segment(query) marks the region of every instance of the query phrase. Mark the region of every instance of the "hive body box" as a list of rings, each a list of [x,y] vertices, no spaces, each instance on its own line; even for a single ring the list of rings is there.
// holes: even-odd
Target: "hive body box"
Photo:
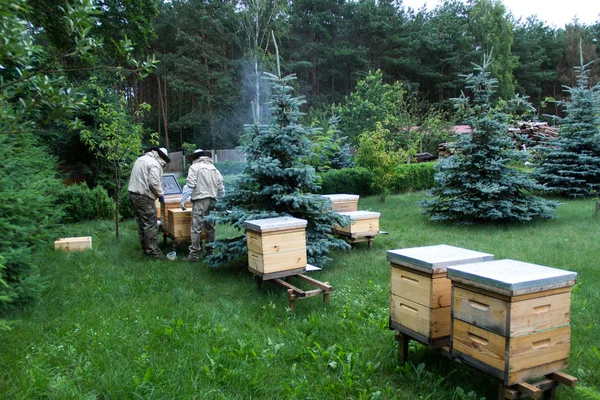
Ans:
[[[340,215],[346,216],[350,219],[351,223],[348,227],[335,226],[335,231],[340,234],[352,237],[353,238],[371,236],[376,236],[379,232],[379,225],[380,213],[367,211],[354,211],[350,212],[339,212]]]
[[[391,250],[387,252],[387,258],[391,265],[390,326],[390,327],[432,347],[437,347],[447,344],[450,338],[451,298],[451,281],[446,278],[446,268],[451,265],[455,265],[492,260],[494,255],[446,245],[435,245],[422,247]]]
[[[168,232],[170,236],[173,240],[189,241],[191,238],[191,208],[184,211],[179,208],[175,208],[171,209],[168,209],[167,215],[168,225]]]
[[[165,202],[160,204],[160,208],[157,207],[157,218],[161,219],[161,224],[164,228],[165,232],[168,232],[169,222],[169,217],[168,210],[181,210],[181,204],[180,206],[181,199],[181,195],[172,195],[168,196],[165,196]],[[191,210],[192,206],[191,201],[186,201],[186,209]]]
[[[54,250],[71,251],[82,251],[87,250],[92,248],[92,239],[90,235],[85,237],[81,237],[61,238],[54,242]]]
[[[449,267],[447,273],[453,284],[452,305],[452,355],[502,380],[507,387],[530,379],[566,369],[570,348],[570,297],[577,273],[511,260],[499,260],[489,262]]]
[[[267,279],[305,272],[307,264],[306,243],[306,236],[305,229],[308,221],[291,217],[279,217],[266,219],[245,221],[244,226],[246,228],[248,251],[249,270],[260,275]]]
[[[337,212],[345,212],[358,211],[358,205],[359,195],[345,194],[330,194],[326,195],[321,195],[331,200],[332,204],[332,211]]]

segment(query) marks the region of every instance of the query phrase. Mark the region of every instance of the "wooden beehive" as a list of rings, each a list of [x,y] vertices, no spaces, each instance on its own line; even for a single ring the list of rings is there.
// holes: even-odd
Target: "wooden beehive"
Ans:
[[[165,196],[165,202],[160,204],[160,209],[157,208],[157,218],[159,218],[161,222],[161,226],[168,232],[169,222],[169,210],[181,210],[181,204],[180,206],[181,199],[181,195],[173,195],[169,196]],[[187,201],[185,204],[187,210],[192,210],[192,205],[191,201]]]
[[[173,240],[189,241],[191,238],[191,208],[184,211],[179,208],[168,209],[167,213],[168,217],[168,232],[170,236]]]
[[[92,239],[90,235],[85,237],[81,237],[61,238],[54,242],[54,250],[71,251],[82,251],[87,250],[92,248]]]
[[[358,207],[359,195],[345,194],[330,194],[326,195],[321,195],[331,200],[332,204],[332,211],[337,212],[345,212],[358,211]]]
[[[577,273],[511,260],[498,260],[482,263],[448,267],[447,273],[453,284],[452,305],[452,334],[451,355],[503,381],[506,386],[522,383],[529,379],[560,371],[567,366],[570,349],[570,304],[571,288],[575,284]]]
[[[492,260],[494,255],[446,245],[436,245],[387,251],[387,258],[391,265],[390,326],[390,327],[408,335],[422,343],[435,347],[448,344],[450,335],[451,299],[451,281],[446,278],[446,268],[451,265],[455,265]]]
[[[335,227],[335,231],[339,234],[349,236],[353,238],[371,236],[376,236],[379,232],[379,225],[380,213],[367,211],[353,211],[351,212],[339,212],[340,215],[347,216],[350,220],[350,225],[346,227],[338,226]]]
[[[297,273],[305,271],[307,263],[306,244],[306,236],[305,229],[308,221],[291,217],[280,217],[266,219],[245,221],[244,225],[246,229],[248,250],[248,262],[250,271],[263,276],[263,280]]]

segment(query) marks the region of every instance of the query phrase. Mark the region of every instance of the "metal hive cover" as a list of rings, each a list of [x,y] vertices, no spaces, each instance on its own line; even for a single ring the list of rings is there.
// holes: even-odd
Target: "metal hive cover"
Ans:
[[[351,211],[347,212],[340,212],[337,214],[349,217],[352,221],[364,219],[380,218],[380,213],[378,212],[364,211]]]
[[[326,197],[330,199],[332,202],[349,201],[358,201],[359,199],[359,195],[347,194],[325,194],[327,195],[322,195],[322,197]]]
[[[249,220],[244,222],[244,227],[248,230],[257,232],[261,233],[264,232],[295,229],[300,228],[305,228],[307,224],[306,220],[296,218],[292,217],[275,217],[277,218],[272,218],[253,220]]]
[[[453,265],[457,265],[489,261],[493,260],[494,256],[490,254],[448,245],[442,244],[440,245],[426,246],[391,250],[387,251],[387,260],[393,263],[395,262],[402,265],[408,265],[412,268],[426,272],[435,274],[445,272],[447,267]]]
[[[464,265],[448,267],[447,271],[448,277],[454,281],[469,284],[495,292],[511,296],[571,286],[575,283],[577,273],[573,272],[509,259]]]

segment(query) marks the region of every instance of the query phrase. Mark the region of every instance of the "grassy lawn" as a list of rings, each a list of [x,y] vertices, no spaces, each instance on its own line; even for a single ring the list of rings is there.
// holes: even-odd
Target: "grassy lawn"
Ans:
[[[40,301],[10,317],[18,321],[11,332],[0,333],[0,398],[14,399],[205,399],[293,398],[302,399],[497,399],[497,383],[474,369],[451,361],[412,342],[409,363],[399,364],[394,332],[387,330],[389,311],[389,267],[385,250],[443,243],[495,254],[496,259],[508,258],[579,272],[572,300],[572,336],[569,374],[579,377],[580,389],[559,388],[559,399],[600,398],[600,378],[600,219],[593,219],[593,201],[569,201],[560,206],[555,220],[522,225],[498,225],[463,227],[434,224],[421,214],[417,203],[424,193],[390,196],[383,205],[374,197],[360,199],[360,209],[382,212],[381,228],[390,234],[377,237],[371,250],[363,242],[347,252],[333,253],[333,261],[312,276],[335,286],[329,305],[323,305],[319,297],[298,301],[296,315],[289,312],[285,290],[266,281],[259,293],[245,267],[215,269],[179,261],[149,261],[141,255],[134,221],[123,223],[121,241],[116,243],[111,221],[69,225],[69,236],[93,236],[94,250],[82,253],[40,253],[42,274],[47,278],[47,288]],[[219,235],[232,235],[231,231],[218,227]],[[179,248],[179,259],[184,257],[184,248]]]

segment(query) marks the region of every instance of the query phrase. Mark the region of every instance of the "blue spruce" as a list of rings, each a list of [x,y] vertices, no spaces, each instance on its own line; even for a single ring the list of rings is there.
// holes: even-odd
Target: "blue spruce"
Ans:
[[[228,193],[216,206],[224,212],[212,218],[219,224],[230,224],[243,232],[243,223],[248,220],[286,216],[308,220],[308,224],[306,229],[308,263],[322,267],[329,259],[328,255],[331,248],[345,249],[349,247],[346,242],[331,235],[332,227],[336,225],[347,225],[348,219],[330,211],[331,203],[328,199],[315,194],[318,190],[314,168],[307,164],[310,153],[311,144],[307,137],[310,132],[310,128],[304,128],[299,122],[300,113],[299,108],[304,102],[303,97],[293,97],[291,83],[295,78],[294,74],[283,77],[265,73],[265,78],[270,82],[273,93],[269,101],[270,111],[270,119],[268,124],[247,125],[242,139],[242,149],[247,155],[247,166],[234,191]],[[220,240],[215,243],[217,251],[206,259],[210,266],[219,266],[247,257],[247,248],[245,235],[229,240]]]
[[[559,136],[553,140],[545,141],[543,149],[544,157],[543,161],[536,170],[538,180],[546,185],[551,192],[573,198],[582,198],[596,195],[600,190],[600,83],[593,87],[589,86],[589,67],[591,63],[584,64],[581,56],[579,66],[574,67],[577,74],[577,87],[564,87],[570,95],[570,100],[558,102],[564,107],[566,117],[559,120],[560,127]]]
[[[435,198],[421,203],[432,221],[447,221],[459,223],[530,221],[536,217],[550,218],[557,203],[535,196],[531,192],[544,189],[526,173],[512,167],[515,162],[522,161],[523,154],[515,149],[512,140],[506,135],[509,117],[506,113],[492,107],[491,99],[495,91],[497,81],[491,77],[487,69],[491,62],[490,58],[485,58],[482,66],[475,65],[474,72],[465,76],[466,86],[472,93],[472,99],[464,94],[454,101],[458,109],[465,113],[465,122],[471,126],[471,132],[459,136],[455,144],[455,154],[439,161],[432,191]]]

